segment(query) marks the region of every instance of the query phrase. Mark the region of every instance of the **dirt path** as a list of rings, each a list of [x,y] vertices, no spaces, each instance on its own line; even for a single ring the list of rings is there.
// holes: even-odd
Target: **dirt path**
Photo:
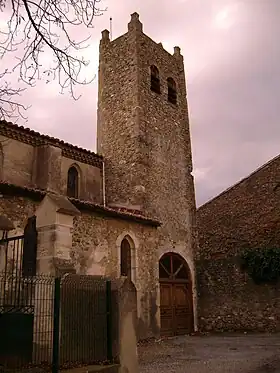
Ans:
[[[140,373],[154,373],[158,372],[163,373],[229,373],[280,373],[280,334],[268,335],[228,335],[222,335],[198,336],[183,336],[139,346],[138,350],[140,366]]]

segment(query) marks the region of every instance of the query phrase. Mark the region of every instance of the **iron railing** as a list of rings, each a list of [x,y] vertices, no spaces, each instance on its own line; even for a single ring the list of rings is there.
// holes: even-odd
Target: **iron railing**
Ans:
[[[22,272],[23,257],[24,239],[24,235],[14,237],[2,239],[0,241],[0,272],[8,274],[12,274],[17,277],[21,276]]]
[[[0,344],[0,371],[6,372],[22,371],[31,365],[36,366],[45,366],[51,364],[52,348],[53,342],[52,338],[53,334],[53,313],[54,291],[54,279],[46,276],[26,277],[18,276],[13,273],[8,273],[4,272],[0,274],[0,329],[1,333]]]
[[[57,278],[39,275],[27,277],[19,276],[14,273],[0,272],[0,279],[0,369],[0,373],[24,372],[36,373],[51,372],[56,373],[60,370],[79,366],[112,362],[112,322],[111,281],[91,276],[67,275],[62,278]]]

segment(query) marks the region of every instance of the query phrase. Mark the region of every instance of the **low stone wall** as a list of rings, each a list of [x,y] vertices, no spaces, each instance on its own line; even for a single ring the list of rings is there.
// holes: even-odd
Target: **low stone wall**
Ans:
[[[239,258],[236,256],[229,258],[221,258],[205,260],[197,260],[196,266],[198,297],[198,326],[200,331],[252,331],[257,332],[280,331],[280,284],[272,285],[256,285],[246,272],[241,271]]]

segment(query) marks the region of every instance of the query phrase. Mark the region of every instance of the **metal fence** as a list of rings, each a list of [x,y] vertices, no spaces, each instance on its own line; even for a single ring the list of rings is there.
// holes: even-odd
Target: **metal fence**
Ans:
[[[111,344],[112,346],[110,325],[111,309],[110,305],[111,293],[111,282],[94,276],[71,275],[67,275],[62,279],[57,280],[57,288],[61,289],[57,293],[59,299],[60,313],[60,339],[59,360],[60,366],[67,367],[72,367],[75,361],[79,365],[90,365],[108,362],[112,360]]]
[[[22,272],[23,252],[24,244],[24,235],[0,240],[0,272],[8,274],[12,274],[15,276],[21,276]]]
[[[36,365],[46,365],[51,363],[53,336],[53,312],[54,290],[54,279],[49,277],[40,276],[32,277],[26,277],[18,276],[13,273],[8,274],[4,272],[0,274],[0,366],[3,371],[12,372],[19,368],[23,369],[31,364]]]
[[[0,372],[51,372],[56,373],[60,369],[65,369],[79,366],[112,362],[112,327],[111,282],[94,276],[66,275],[63,279],[37,275],[28,277],[20,276],[14,273],[0,272]]]

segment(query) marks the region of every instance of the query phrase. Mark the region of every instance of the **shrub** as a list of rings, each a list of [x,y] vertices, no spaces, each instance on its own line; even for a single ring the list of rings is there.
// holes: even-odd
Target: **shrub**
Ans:
[[[280,276],[280,248],[270,248],[268,249],[248,249],[243,252],[241,256],[241,266],[257,284],[266,283],[275,283],[279,280]]]

